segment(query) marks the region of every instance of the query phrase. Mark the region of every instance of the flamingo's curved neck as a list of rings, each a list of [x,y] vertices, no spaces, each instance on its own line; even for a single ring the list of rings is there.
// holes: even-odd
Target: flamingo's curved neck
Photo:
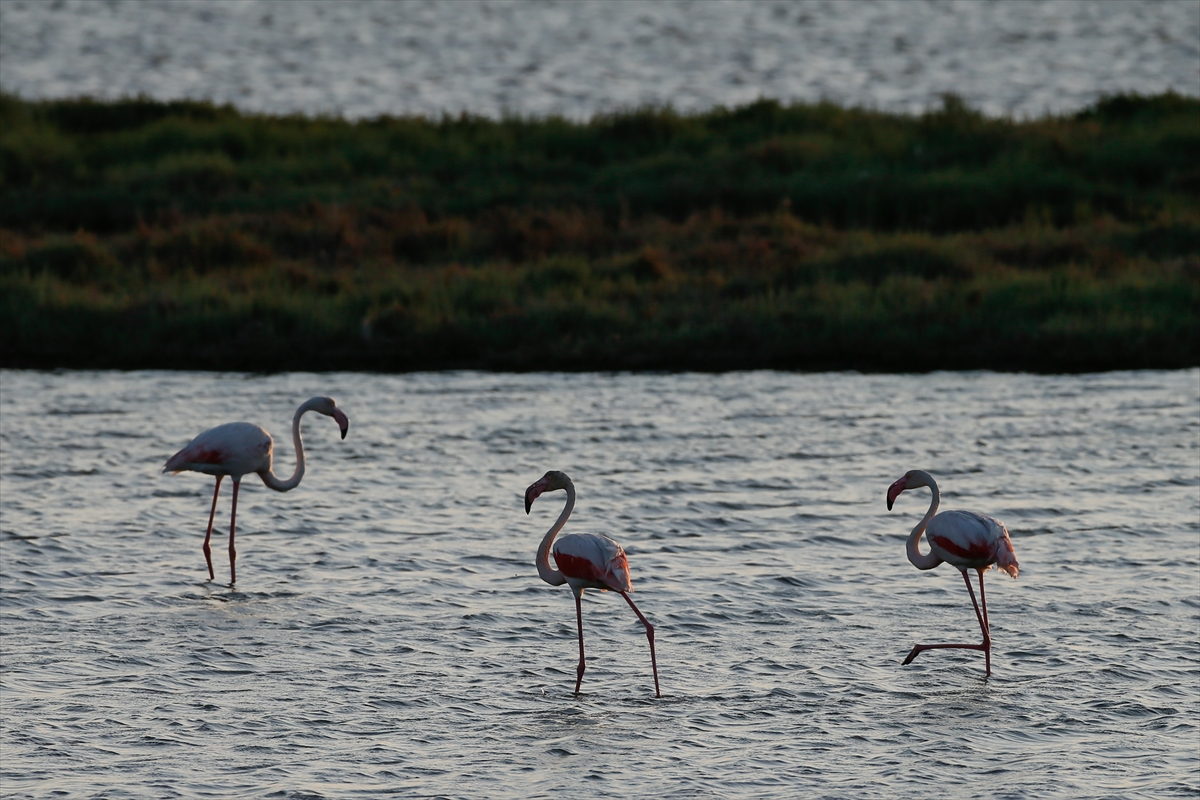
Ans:
[[[906,549],[908,558],[913,565],[919,569],[926,570],[934,568],[943,561],[933,553],[921,554],[919,547],[919,541],[929,522],[936,513],[940,500],[940,494],[937,484],[930,475],[927,484],[931,490],[932,496],[930,507],[924,516],[913,529],[908,538]]]
[[[319,398],[313,398],[300,406],[295,413],[292,424],[292,431],[293,441],[297,463],[294,472],[288,480],[280,480],[271,469],[260,474],[265,485],[276,491],[285,492],[294,488],[300,483],[305,471],[305,459],[300,429],[301,417],[314,406]]]
[[[567,495],[567,500],[563,510],[556,521],[544,536],[538,548],[536,564],[540,578],[549,584],[557,586],[566,583],[566,579],[561,572],[551,566],[549,558],[550,550],[555,538],[565,524],[573,509],[576,498],[575,490],[573,484],[568,483],[565,488]]]

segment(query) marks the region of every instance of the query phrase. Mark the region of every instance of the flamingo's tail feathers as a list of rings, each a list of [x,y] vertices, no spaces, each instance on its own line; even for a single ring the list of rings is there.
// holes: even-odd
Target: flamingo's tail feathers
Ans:
[[[182,465],[187,462],[186,449],[184,449],[172,456],[165,464],[162,471],[164,474],[169,472],[173,474],[178,474],[182,469]]]
[[[625,554],[622,549],[616,556],[609,561],[607,573],[604,577],[604,582],[617,591],[633,592],[633,588],[630,576],[628,562]]]
[[[228,457],[226,451],[220,447],[193,441],[171,457],[164,466],[163,472],[169,472],[176,473],[189,470],[197,470],[198,467],[222,465]],[[202,469],[197,471],[206,471]]]
[[[995,550],[996,564],[999,570],[1006,572],[1014,579],[1018,578],[1019,571],[1019,567],[1012,544],[1005,529],[1003,536],[997,542]]]

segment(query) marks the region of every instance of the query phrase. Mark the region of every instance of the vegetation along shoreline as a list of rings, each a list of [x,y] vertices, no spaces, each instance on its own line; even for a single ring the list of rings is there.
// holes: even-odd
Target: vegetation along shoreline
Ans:
[[[922,116],[769,101],[693,114],[643,108],[578,122],[560,119],[270,117],[200,102],[28,100],[0,94],[0,367],[304,370],[719,370],[757,368],[886,371],[981,369],[1063,372],[1200,366],[1200,99],[1170,94],[1110,97],[1075,114],[1020,121],[985,117],[953,97]]]

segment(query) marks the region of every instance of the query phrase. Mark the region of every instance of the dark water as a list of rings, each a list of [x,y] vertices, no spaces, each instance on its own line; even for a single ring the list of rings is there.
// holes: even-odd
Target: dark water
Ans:
[[[1075,110],[1105,95],[1123,91],[1200,93],[1200,4],[1194,0],[1087,0],[1009,1],[878,0],[785,2],[610,2],[606,0],[446,2],[219,0],[5,0],[0,5],[0,86],[28,97],[148,95],[159,98],[207,98],[269,113],[339,113],[354,117],[388,114],[559,114],[578,118],[632,106],[666,103],[684,111],[747,103],[762,97],[862,105],[897,111],[920,111],[939,104],[942,93],[953,92],[990,114],[1037,115]]]
[[[607,375],[257,375],[0,372],[0,720],[0,782],[5,797],[641,797],[1195,797],[1200,791],[1200,370],[1057,377],[979,373],[895,377],[847,374]],[[306,417],[309,470],[298,490],[280,495],[247,478],[239,506],[238,587],[229,589],[223,532],[214,546],[218,582],[209,584],[200,547],[213,481],[201,474],[160,475],[163,461],[205,426],[253,419],[277,434],[280,473],[292,471],[286,428],[295,405],[316,392],[333,394],[352,420],[346,441],[326,417]],[[907,668],[899,663],[915,641],[974,641],[979,635],[959,574],[946,565],[924,574],[905,561],[904,538],[928,504],[916,491],[885,511],[886,486],[913,466],[939,477],[946,506],[982,510],[1007,522],[1022,569],[1018,581],[989,572],[988,597],[995,642],[991,680],[977,652],[928,652]],[[562,493],[544,495],[526,517],[520,493],[549,467],[568,471],[580,493],[568,530],[607,533],[626,546],[639,605],[656,626],[663,699],[654,700],[644,634],[620,596],[588,593],[583,607],[590,662],[581,697],[572,696],[576,650],[572,595],[537,579],[535,545],[561,508]],[[223,492],[217,527],[228,525],[228,490]]]

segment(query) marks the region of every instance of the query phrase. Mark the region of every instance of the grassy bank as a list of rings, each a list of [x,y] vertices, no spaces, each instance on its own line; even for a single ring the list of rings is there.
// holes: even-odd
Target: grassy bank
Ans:
[[[770,102],[694,115],[647,109],[574,124],[563,120],[385,119],[365,121],[251,116],[201,103],[67,101],[34,103],[0,95],[0,363],[6,366],[279,369],[410,369],[480,367],[504,369],[987,368],[1064,371],[1197,365],[1200,350],[1200,100],[1165,96],[1112,98],[1073,116],[1018,122],[984,118],[953,100],[922,117]]]

